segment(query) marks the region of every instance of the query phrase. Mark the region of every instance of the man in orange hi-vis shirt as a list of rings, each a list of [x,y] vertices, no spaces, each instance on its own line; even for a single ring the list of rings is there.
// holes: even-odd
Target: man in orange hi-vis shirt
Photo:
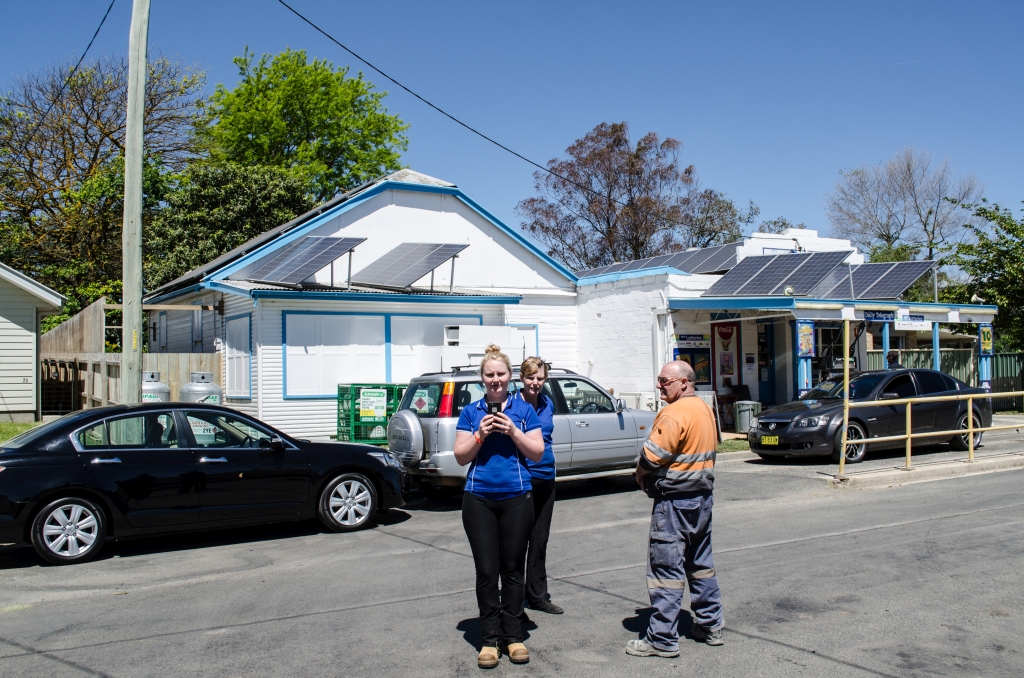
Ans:
[[[659,411],[638,462],[636,476],[641,488],[654,500],[651,522],[647,572],[647,583],[651,604],[655,609],[643,638],[628,641],[626,653],[636,656],[675,657],[679,655],[678,620],[681,613],[684,589],[688,585],[694,622],[692,637],[714,646],[723,644],[722,629],[724,625],[719,588],[713,563],[711,540],[714,470],[717,441],[717,430],[711,408],[695,394],[695,374],[690,365],[679,360],[665,364],[657,380],[657,388],[667,405]]]

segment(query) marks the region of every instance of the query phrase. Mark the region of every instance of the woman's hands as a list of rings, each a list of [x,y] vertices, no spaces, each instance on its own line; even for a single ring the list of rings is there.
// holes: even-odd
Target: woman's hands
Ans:
[[[542,434],[539,429],[524,434],[505,413],[487,414],[481,421],[477,431],[470,433],[463,431],[457,432],[454,451],[457,462],[461,465],[469,464],[476,456],[483,441],[491,434],[499,434],[508,435],[520,451],[528,458],[533,461],[539,461],[543,457],[544,449]]]

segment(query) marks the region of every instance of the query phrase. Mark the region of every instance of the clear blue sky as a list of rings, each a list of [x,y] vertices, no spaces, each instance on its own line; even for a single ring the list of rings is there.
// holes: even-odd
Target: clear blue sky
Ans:
[[[684,162],[696,164],[704,185],[724,191],[741,206],[750,198],[762,207],[762,219],[782,216],[828,232],[822,204],[840,169],[881,162],[907,143],[950,158],[958,170],[974,174],[986,185],[989,198],[1016,209],[1024,198],[1022,99],[1024,2],[732,2],[425,3],[394,0],[385,3],[293,1],[294,5],[344,43],[438,105],[527,156],[544,164],[599,122],[628,121],[635,138],[650,130],[682,140]],[[368,70],[272,0],[152,0],[150,49],[196,62],[209,73],[209,86],[235,83],[239,75],[231,60],[247,45],[258,54],[292,48],[361,70],[389,94],[388,107],[411,124],[409,150],[402,160],[414,169],[454,182],[509,224],[516,224],[514,204],[533,193],[531,167],[465,131]],[[107,0],[24,2],[3,2],[4,40],[0,42],[0,90],[18,75],[81,53],[107,5]],[[118,0],[93,49],[97,53],[126,53],[131,0]]]

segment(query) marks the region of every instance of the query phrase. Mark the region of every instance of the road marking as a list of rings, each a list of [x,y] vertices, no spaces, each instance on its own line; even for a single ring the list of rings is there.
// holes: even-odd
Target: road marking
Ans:
[[[18,611],[28,609],[33,606],[26,604],[16,604],[0,608],[0,613],[6,613]]]

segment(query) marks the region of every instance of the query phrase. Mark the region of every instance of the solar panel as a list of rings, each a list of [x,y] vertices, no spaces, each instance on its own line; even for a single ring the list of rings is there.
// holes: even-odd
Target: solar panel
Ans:
[[[849,278],[847,266],[837,266],[832,270],[806,295],[813,298],[824,299],[836,298],[835,295],[839,294],[841,298],[849,298]]]
[[[588,277],[603,274],[609,266],[606,265],[598,267],[579,271],[576,272],[577,277],[580,278]]]
[[[645,258],[628,262],[619,270],[623,272],[643,269],[646,268],[651,268],[650,264],[651,258]]]
[[[297,285],[365,241],[365,238],[316,237],[308,236],[293,243],[277,254],[268,262],[249,275],[248,280],[255,281]]]
[[[775,256],[756,256],[745,258],[713,284],[702,296],[727,296],[735,294],[740,288],[756,276],[758,272],[773,260]]]
[[[813,255],[801,254],[787,254],[773,256],[760,271],[744,285],[736,290],[733,294],[748,295],[768,295],[796,270],[801,267],[810,260]]]
[[[714,273],[720,271],[726,271],[732,268],[736,263],[736,251],[741,243],[737,242],[713,248],[709,248],[711,255],[696,266],[691,265],[690,273]]]
[[[468,246],[467,244],[403,243],[370,264],[352,277],[353,282],[384,287],[407,288],[443,263],[453,258]]]
[[[934,265],[934,261],[912,261],[910,262],[898,262],[882,277],[865,291],[865,296],[869,298],[882,299],[894,299],[899,297],[919,279],[929,271]]]
[[[698,273],[705,272],[704,264],[713,258],[717,253],[715,248],[707,248],[692,252],[690,257],[686,260],[684,265],[687,267],[685,271],[689,273]]]
[[[850,255],[852,251],[833,251],[827,252],[811,253],[800,267],[792,271],[789,276],[785,277],[771,293],[783,295],[786,287],[792,287],[794,295],[807,295],[821,280],[827,276],[844,260]],[[746,287],[742,293],[747,294]],[[785,257],[794,255],[781,255]]]
[[[701,250],[695,250],[691,251],[687,251],[674,254],[663,264],[684,272],[690,272],[687,267],[689,262],[693,259],[694,256],[699,254]]]

